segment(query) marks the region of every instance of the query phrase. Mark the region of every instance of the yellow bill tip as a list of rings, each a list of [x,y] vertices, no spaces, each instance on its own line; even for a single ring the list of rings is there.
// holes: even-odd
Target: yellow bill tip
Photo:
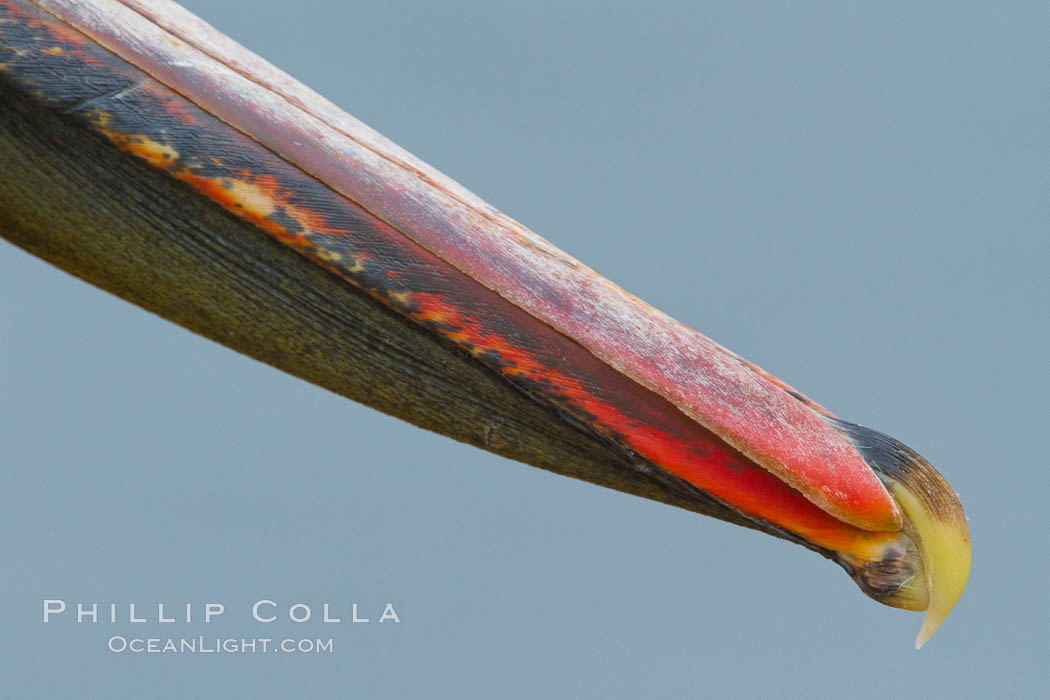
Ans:
[[[891,483],[892,492],[913,528],[924,565],[929,601],[924,621],[915,642],[916,649],[920,648],[928,641],[943,622],[961,596],[967,582],[971,561],[971,546],[968,528],[960,510],[957,517],[944,518],[932,509],[925,507],[919,497],[897,480]]]

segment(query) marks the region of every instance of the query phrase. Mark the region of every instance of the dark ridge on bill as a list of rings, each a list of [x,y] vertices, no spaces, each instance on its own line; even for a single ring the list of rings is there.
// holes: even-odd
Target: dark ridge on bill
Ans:
[[[911,448],[890,436],[869,428],[836,418],[828,417],[828,421],[833,425],[850,441],[870,466],[884,480],[891,479],[902,483],[928,506],[932,513],[945,522],[953,522],[959,518],[962,510],[955,492],[939,473],[924,458]]]

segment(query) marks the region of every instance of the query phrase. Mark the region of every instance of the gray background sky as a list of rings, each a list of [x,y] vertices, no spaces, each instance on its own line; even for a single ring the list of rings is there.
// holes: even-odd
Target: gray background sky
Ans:
[[[1045,3],[846,3],[248,2],[191,1],[189,8],[619,284],[787,380],[841,415],[904,439],[938,466],[962,496],[974,539],[974,566],[968,589],[952,616],[922,652],[911,649],[922,616],[882,607],[864,597],[837,567],[796,546],[664,506],[551,475],[411,427],[239,356],[0,244],[0,534],[0,652],[4,691],[15,697],[399,696],[404,697],[681,697],[689,695],[1020,696],[1047,689],[1047,302],[1048,11]],[[109,634],[335,637],[335,655],[113,655],[104,650]],[[227,603],[228,614],[215,626],[41,624],[40,599]],[[247,607],[259,597],[292,602],[397,606],[401,625],[258,625],[247,622]],[[353,455],[317,435],[351,435]]]

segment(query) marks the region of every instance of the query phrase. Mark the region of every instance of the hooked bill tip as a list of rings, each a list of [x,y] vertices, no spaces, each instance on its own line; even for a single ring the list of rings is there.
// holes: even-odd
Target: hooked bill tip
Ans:
[[[915,642],[916,649],[921,648],[937,630],[961,596],[967,582],[971,561],[971,544],[964,518],[943,519],[936,513],[925,507],[917,496],[902,483],[894,481],[890,485],[891,490],[914,529],[923,560],[929,599],[926,615]]]
[[[956,493],[938,472],[920,455],[902,443],[882,433],[838,419],[829,419],[853,444],[887,487],[904,516],[901,534],[915,544],[922,566],[911,566],[912,575],[900,582],[899,589],[908,595],[896,595],[877,599],[888,604],[911,609],[926,609],[926,616],[915,643],[917,649],[922,647],[932,636],[958,601],[966,585],[971,563],[971,542],[965,515]]]

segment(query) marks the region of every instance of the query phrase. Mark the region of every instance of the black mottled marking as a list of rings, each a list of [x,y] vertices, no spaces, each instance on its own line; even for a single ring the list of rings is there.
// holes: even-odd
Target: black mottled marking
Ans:
[[[0,46],[0,65],[10,64],[15,62],[19,56],[18,50],[14,47]]]
[[[286,206],[278,206],[266,217],[279,224],[287,231],[291,234],[302,235],[307,231],[298,220],[288,214]],[[226,181],[222,184],[225,188]]]
[[[515,362],[505,359],[498,351],[488,348],[474,356],[488,364],[500,367],[501,368],[507,367],[507,368],[515,366]]]
[[[38,8],[20,6],[9,8],[8,21],[0,23],[0,35],[3,45],[0,49],[0,63],[7,64],[4,70],[0,70],[0,80],[5,80],[5,72],[23,84],[38,86],[42,89],[32,91],[34,97],[58,111],[68,110],[101,96],[125,90],[146,78],[145,74],[107,52],[92,55],[90,61],[85,60],[85,51],[96,47],[83,48],[56,37],[46,29],[51,16]],[[45,50],[60,47],[61,52],[47,54]]]

